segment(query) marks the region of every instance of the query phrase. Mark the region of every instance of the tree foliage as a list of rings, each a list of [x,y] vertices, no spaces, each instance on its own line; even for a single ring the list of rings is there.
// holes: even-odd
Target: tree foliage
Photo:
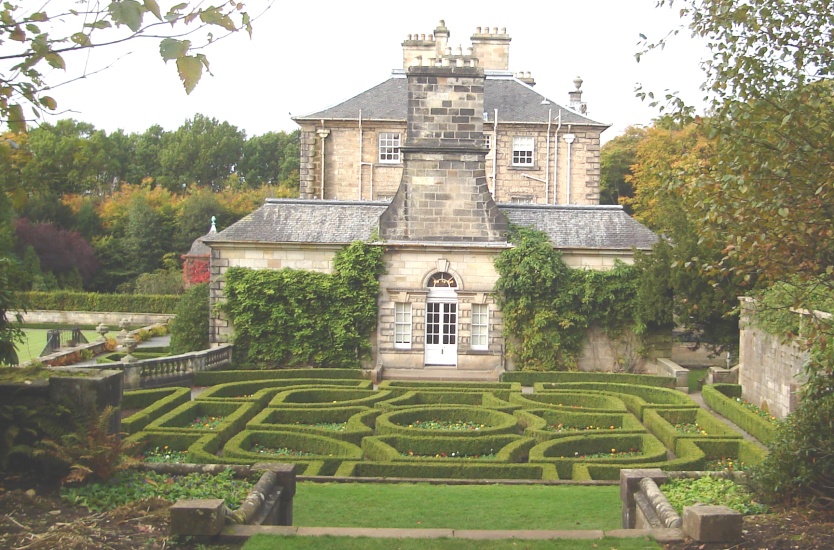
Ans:
[[[0,81],[0,116],[12,131],[25,131],[27,120],[40,117],[43,111],[55,111],[58,107],[56,100],[48,95],[47,73],[53,70],[65,70],[73,52],[106,47],[130,40],[152,37],[158,41],[162,61],[174,61],[186,93],[190,93],[199,81],[203,71],[209,68],[208,58],[199,50],[223,36],[213,37],[213,31],[227,35],[243,29],[251,35],[251,19],[241,3],[231,0],[208,6],[198,3],[171,3],[161,5],[155,0],[113,0],[105,3],[71,4],[64,2],[37,5],[4,3],[0,10],[0,41],[3,45],[3,53],[0,58],[5,64]],[[27,104],[31,109],[31,116],[24,108]]]
[[[515,247],[502,252],[494,262],[500,278],[496,284],[497,300],[502,312],[507,352],[520,370],[536,371],[569,370],[575,367],[590,326],[598,326],[613,340],[623,337],[627,331],[642,333],[648,324],[655,324],[654,319],[638,318],[636,305],[638,274],[634,267],[619,263],[610,271],[572,270],[564,262],[559,251],[555,250],[547,235],[539,231],[522,227],[512,227],[510,238]],[[622,356],[618,367],[626,369],[638,358],[633,356]]]
[[[645,137],[647,129],[637,126],[628,126],[623,134],[605,143],[602,147],[600,153],[600,204],[606,204],[611,205],[624,204],[624,199],[632,197],[634,193],[630,179],[632,166],[635,162],[637,147]],[[631,214],[631,209],[627,205],[627,211]]]
[[[327,367],[356,367],[371,354],[370,336],[377,323],[378,278],[384,271],[382,247],[356,241],[339,252],[334,261],[334,274],[289,269],[273,270],[253,270],[245,268],[231,268],[226,273],[227,302],[222,306],[234,325],[236,352],[247,356],[249,361],[265,368],[306,366]]]
[[[192,286],[178,303],[175,312],[176,317],[171,323],[170,331],[171,335],[171,342],[170,346],[172,355],[208,349],[209,345],[209,293],[208,284],[204,283]]]

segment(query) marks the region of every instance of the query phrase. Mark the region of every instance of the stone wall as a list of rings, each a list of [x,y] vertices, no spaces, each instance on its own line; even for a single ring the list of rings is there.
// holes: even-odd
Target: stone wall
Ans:
[[[31,310],[23,313],[24,323],[31,324],[51,323],[71,326],[75,325],[94,326],[103,323],[116,331],[122,319],[127,319],[129,326],[146,326],[158,323],[166,323],[176,316],[169,314],[131,313],[121,312],[89,312],[42,310]]]
[[[740,335],[739,382],[742,386],[742,398],[768,411],[779,418],[784,418],[795,409],[798,402],[798,392],[802,384],[803,367],[808,358],[808,352],[804,350],[795,342],[786,342],[780,337],[772,335],[755,326],[754,322],[756,309],[755,302],[748,298],[741,298]]]

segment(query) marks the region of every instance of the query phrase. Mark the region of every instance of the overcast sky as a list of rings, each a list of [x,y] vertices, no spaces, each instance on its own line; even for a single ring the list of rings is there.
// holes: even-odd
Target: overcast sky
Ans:
[[[343,101],[389,78],[391,70],[402,66],[402,41],[411,33],[430,34],[442,18],[450,32],[450,45],[467,47],[476,27],[505,27],[511,37],[510,70],[531,72],[541,93],[564,106],[574,78],[581,75],[590,118],[613,126],[603,134],[604,141],[617,136],[630,124],[647,124],[658,114],[634,96],[637,83],[659,94],[668,89],[680,92],[688,101],[697,102],[702,95],[698,90],[702,77],[698,62],[705,57],[705,49],[687,37],[678,37],[672,47],[651,54],[637,64],[634,56],[641,33],[656,40],[681,24],[674,9],[654,7],[657,0],[555,0],[536,2],[423,0],[414,4],[386,1],[327,1],[310,2],[278,0],[256,23],[252,40],[243,34],[219,42],[206,51],[213,76],[205,75],[190,97],[184,93],[173,63],[164,64],[158,54],[157,40],[133,40],[124,50],[102,49],[68,60],[68,74],[56,70],[47,77],[51,83],[61,82],[85,65],[88,72],[109,66],[106,70],[51,91],[63,111],[59,117],[87,121],[107,131],[141,132],[156,123],[171,131],[197,112],[235,125],[250,135],[297,128],[289,116],[311,113]],[[253,16],[265,2],[250,0],[246,7]]]

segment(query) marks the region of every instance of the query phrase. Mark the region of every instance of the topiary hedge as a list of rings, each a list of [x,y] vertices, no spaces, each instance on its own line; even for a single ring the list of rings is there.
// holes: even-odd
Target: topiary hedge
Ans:
[[[771,442],[776,434],[777,424],[761,417],[744,407],[741,401],[741,386],[729,384],[717,384],[713,385],[705,385],[702,390],[702,396],[706,404],[715,411],[729,420],[765,445]]]
[[[545,462],[554,464],[561,479],[572,479],[573,469],[575,463],[604,464],[616,464],[619,468],[630,467],[644,467],[643,464],[667,460],[667,449],[658,439],[649,434],[622,434],[620,435],[606,435],[578,436],[556,439],[540,443],[531,449],[529,457],[530,463]],[[637,456],[621,456],[616,453],[627,453],[633,450],[639,452]],[[591,457],[587,455],[603,455],[607,456]]]
[[[376,431],[377,435],[400,434],[442,436],[471,437],[512,433],[520,433],[517,419],[512,415],[500,411],[474,407],[433,405],[435,406],[418,406],[382,414],[376,420]],[[439,427],[439,423],[445,424],[452,423],[460,423],[460,429]]]
[[[267,408],[256,415],[247,425],[247,429],[258,431],[276,430],[300,432],[343,440],[359,445],[363,437],[371,436],[374,432],[373,428],[374,420],[382,411],[376,410],[361,406],[345,407],[335,407],[329,408]]]
[[[647,429],[631,414],[597,413],[580,412],[565,410],[540,409],[514,411],[514,415],[518,418],[520,425],[524,427],[524,435],[535,438],[538,443],[559,438],[581,435],[610,434],[615,435],[631,433],[645,433]]]
[[[405,462],[359,462],[345,461],[333,475],[340,477],[369,477],[392,478],[427,479],[512,479],[555,480],[559,478],[555,468],[550,464],[511,464],[429,463],[425,461],[411,463]]]
[[[15,292],[14,303],[29,310],[81,311],[92,312],[109,312],[174,314],[177,305],[182,296],[177,295],[147,295],[125,294],[108,294],[62,291],[47,292],[35,291]]]
[[[145,429],[149,431],[157,431],[198,434],[212,433],[216,434],[224,441],[233,435],[244,429],[246,424],[261,408],[257,403],[231,403],[212,401],[194,401],[184,404],[151,422]],[[194,426],[197,420],[202,418],[206,422],[199,426]],[[212,423],[212,418],[220,420]],[[211,427],[204,425],[208,423]]]
[[[626,405],[629,411],[642,420],[644,409],[689,408],[696,409],[700,407],[687,395],[678,391],[665,388],[624,384],[587,382],[588,383],[538,383],[534,385],[536,393],[552,391],[566,391],[589,390],[618,396]]]
[[[674,388],[676,379],[672,377],[642,374],[587,372],[540,372],[510,371],[501,374],[501,381],[519,383],[524,386],[532,386],[537,383],[608,382],[617,383]]]
[[[126,418],[121,420],[121,429],[129,434],[133,434],[143,429],[153,421],[177,407],[191,400],[191,389],[185,387],[140,390],[124,392],[121,405],[122,410],[143,409]]]
[[[321,408],[329,408],[335,406],[372,406],[376,402],[388,399],[396,395],[390,391],[382,390],[377,391],[371,390],[332,388],[319,388],[288,389],[277,394],[268,405],[272,407]]]
[[[376,403],[375,407],[384,410],[391,410],[420,405],[469,405],[495,409],[510,413],[514,410],[519,409],[521,405],[515,405],[497,397],[491,393],[482,391],[477,392],[467,391],[407,391],[406,393],[388,400]]]
[[[263,403],[268,403],[270,399],[278,393],[290,389],[315,389],[329,386],[338,387],[349,387],[353,389],[372,389],[372,383],[368,381],[342,380],[332,380],[326,381],[311,379],[277,380],[272,379],[270,380],[259,380],[248,382],[234,382],[219,384],[208,389],[196,397],[197,400],[249,401],[256,400],[260,401],[255,394],[263,395],[264,390],[271,390],[271,396]]]
[[[326,380],[363,380],[363,373],[356,369],[324,369],[303,368],[299,369],[246,370],[208,371],[202,371],[195,373],[194,386],[212,386],[224,383],[274,379],[279,380],[289,380],[302,379],[313,380],[317,383],[322,383]]]
[[[501,399],[508,400],[510,393],[521,393],[522,389],[521,384],[517,383],[485,382],[487,383],[473,382],[444,382],[422,381],[400,380],[386,380],[379,384],[379,389],[453,391],[489,392]]]
[[[335,471],[343,460],[357,460],[362,458],[362,450],[357,446],[348,442],[326,437],[306,433],[274,430],[264,431],[245,430],[232,437],[225,445],[223,451],[224,457],[241,459],[260,462],[284,462],[289,460],[296,464],[313,460],[323,462],[322,471]]]
[[[536,443],[535,439],[513,434],[474,437],[422,436],[403,435],[373,436],[364,438],[361,445],[366,459],[381,462],[412,461],[424,460],[455,463],[459,462],[476,463],[503,462],[526,463],[529,451]]]
[[[551,408],[560,410],[569,409],[583,410],[588,412],[609,413],[625,413],[628,409],[621,399],[613,395],[593,392],[548,391],[550,392],[525,395],[515,394],[511,396],[511,402],[522,405],[526,408]]]
[[[678,441],[682,439],[703,439],[708,438],[713,439],[717,438],[726,439],[741,439],[741,435],[704,410],[700,409],[670,410],[650,410],[645,410],[644,419],[645,426],[670,449],[676,452]],[[681,431],[677,426],[681,427],[685,431]]]

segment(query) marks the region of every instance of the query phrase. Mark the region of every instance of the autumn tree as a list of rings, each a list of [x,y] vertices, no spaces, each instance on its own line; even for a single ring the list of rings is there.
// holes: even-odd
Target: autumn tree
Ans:
[[[801,2],[774,2],[770,0],[660,0],[659,5],[674,5],[688,22],[689,31],[706,42],[713,56],[702,64],[710,116],[707,129],[716,142],[711,170],[697,179],[701,213],[698,222],[702,241],[722,248],[721,258],[703,267],[706,273],[731,273],[739,277],[789,285],[796,289],[793,306],[803,306],[811,289],[825,288],[834,292],[834,161],[834,41],[834,2],[828,0]],[[815,316],[807,341],[811,352],[801,404],[771,446],[771,452],[758,477],[761,487],[774,499],[810,498],[830,504],[834,502],[834,435],[831,420],[834,416],[834,329],[829,320]]]
[[[109,2],[81,4],[62,2],[45,3],[34,8],[27,4],[4,3],[0,9],[0,43],[4,44],[0,60],[4,64],[0,77],[0,116],[12,131],[25,131],[27,121],[38,118],[44,110],[57,110],[57,101],[47,94],[50,87],[46,77],[48,71],[66,69],[71,54],[94,48],[103,48],[131,40],[149,38],[156,39],[162,60],[175,62],[177,71],[187,94],[192,91],[209,63],[201,48],[231,33],[244,30],[251,35],[251,19],[241,3],[231,0],[208,6],[198,2],[166,3],[162,6],[155,0],[113,0]]]

